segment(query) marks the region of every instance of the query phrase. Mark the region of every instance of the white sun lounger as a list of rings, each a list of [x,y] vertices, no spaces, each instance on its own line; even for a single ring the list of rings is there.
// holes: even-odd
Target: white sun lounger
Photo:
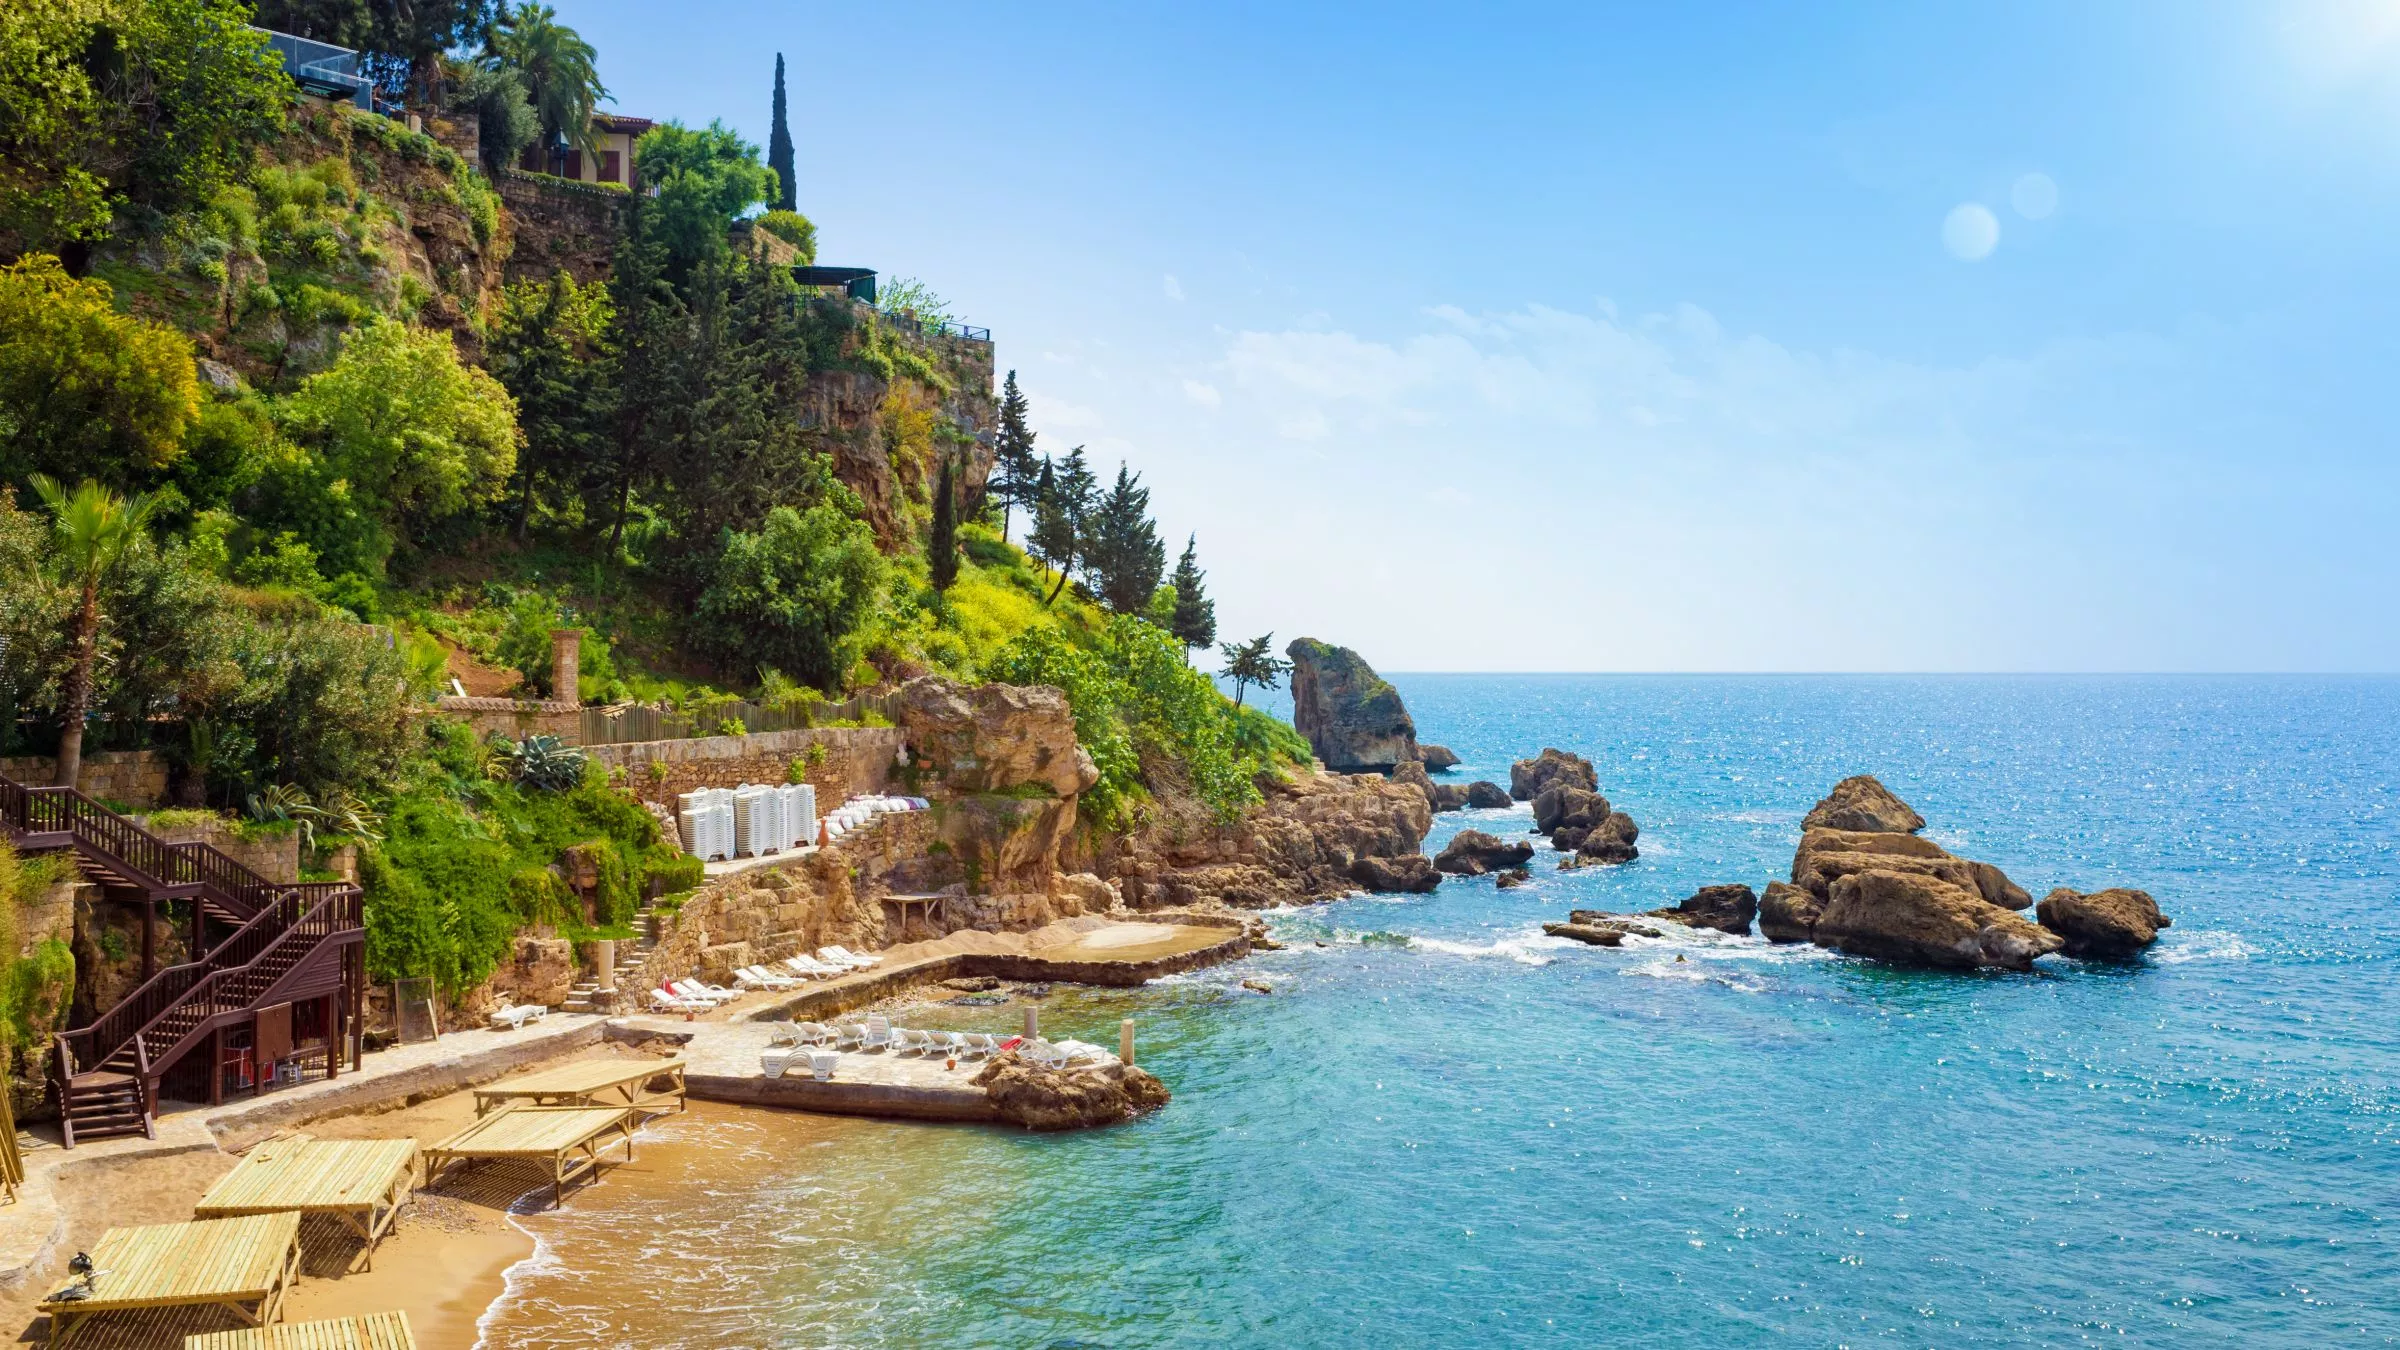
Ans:
[[[830,1081],[838,1064],[839,1057],[837,1053],[822,1050],[811,1052],[808,1058],[815,1081]]]
[[[784,964],[798,975],[811,979],[828,978],[845,973],[842,968],[824,963],[806,955],[796,955],[785,959]]]
[[[866,1019],[862,1043],[862,1049],[890,1049],[894,1047],[894,1031],[887,1018],[881,1015],[872,1015]]]
[[[489,1014],[489,1023],[494,1030],[518,1030],[528,1021],[541,1020],[549,1010],[543,1005],[514,1005],[504,1001]]]
[[[1066,1063],[1065,1053],[1047,1040],[1036,1038],[1019,1047],[1018,1052],[1020,1058],[1038,1068],[1050,1069],[1063,1068]]]
[[[769,1029],[768,1045],[773,1046],[800,1046],[808,1043],[807,1028],[816,1024],[806,1024],[785,1020],[767,1022]]]
[[[1056,1043],[1055,1048],[1065,1056],[1065,1062],[1070,1065],[1085,1062],[1097,1062],[1105,1060],[1110,1052],[1098,1045],[1070,1039]]]
[[[880,965],[884,959],[879,955],[856,953],[844,947],[836,946],[829,949],[841,960],[862,968],[866,968]]]
[[[713,1010],[715,1005],[709,1002],[684,998],[662,988],[654,988],[648,992],[650,1004],[654,1011],[667,1012],[704,1012]]]
[[[980,1033],[961,1033],[959,1037],[960,1054],[987,1058],[997,1051],[998,1039],[992,1035]]]
[[[735,971],[736,981],[746,986],[770,990],[784,990],[796,987],[802,982],[795,977],[773,974],[762,967],[752,966]]]
[[[854,1021],[836,1023],[832,1028],[836,1048],[863,1048],[865,1032],[864,1024]]]
[[[763,1052],[761,1058],[763,1075],[769,1079],[781,1078],[793,1060],[805,1052],[786,1049],[775,1049],[771,1048]]]
[[[836,1039],[837,1034],[834,1028],[825,1024],[814,1022],[803,1022],[798,1024],[798,1033],[803,1044],[818,1046],[830,1044]]]
[[[667,987],[688,999],[705,1000],[717,1003],[730,1002],[742,996],[740,992],[704,983],[695,979],[686,979],[677,981],[670,981]]]

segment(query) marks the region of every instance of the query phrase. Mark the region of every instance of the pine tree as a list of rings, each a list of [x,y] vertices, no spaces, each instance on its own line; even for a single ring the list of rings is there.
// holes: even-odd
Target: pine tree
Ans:
[[[1036,528],[1047,531],[1047,538],[1036,537],[1045,561],[1060,573],[1047,604],[1055,602],[1075,567],[1090,558],[1090,531],[1098,485],[1088,466],[1082,445],[1076,447],[1057,465],[1055,475],[1045,459],[1044,475],[1049,481],[1041,489]]]
[[[946,591],[955,581],[959,570],[957,535],[957,491],[955,456],[944,454],[935,491],[928,557],[930,578],[937,591]]]
[[[1058,592],[1065,584],[1066,572],[1073,562],[1075,535],[1073,520],[1059,496],[1054,465],[1044,456],[1029,499],[1028,548],[1037,558],[1060,574],[1058,585],[1045,601],[1046,605],[1055,601]]]
[[[1266,689],[1276,688],[1282,675],[1290,669],[1290,663],[1273,655],[1272,632],[1246,643],[1225,643],[1219,648],[1226,662],[1220,674],[1235,681],[1237,708],[1241,706],[1246,687],[1254,685]]]
[[[1036,434],[1029,427],[1027,402],[1018,386],[1013,369],[1006,376],[1000,408],[1000,424],[995,443],[994,465],[986,491],[1002,505],[1002,540],[1007,539],[1010,510],[1020,504],[1032,509],[1038,469],[1035,447]]]
[[[1186,650],[1211,647],[1216,641],[1216,623],[1213,601],[1207,597],[1203,585],[1205,573],[1196,564],[1196,534],[1187,538],[1187,545],[1180,557],[1171,580],[1176,599],[1170,631]]]
[[[1122,462],[1111,491],[1097,500],[1080,545],[1087,577],[1108,607],[1122,614],[1139,614],[1147,607],[1165,572],[1165,553],[1148,512],[1150,493]]]
[[[784,58],[779,52],[776,59],[771,118],[772,122],[767,161],[779,180],[773,201],[773,210],[796,211],[795,150],[788,126]]]

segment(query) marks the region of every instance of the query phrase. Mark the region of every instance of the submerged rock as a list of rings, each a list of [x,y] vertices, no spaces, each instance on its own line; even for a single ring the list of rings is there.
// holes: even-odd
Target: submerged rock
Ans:
[[[1823,902],[1806,889],[1787,882],[1770,882],[1759,902],[1757,921],[1760,934],[1775,943],[1805,943],[1812,941]]]
[[[2172,924],[2147,892],[2120,887],[2087,894],[2064,887],[2055,889],[2042,899],[2035,912],[2042,927],[2060,936],[2067,955],[2086,959],[2120,961],[2131,960],[2156,941],[2159,932]]]
[[[1478,780],[1467,785],[1465,803],[1467,807],[1477,809],[1494,809],[1508,807],[1513,802],[1507,791],[1490,781]]]
[[[1517,761],[1512,765],[1510,793],[1515,800],[1530,801],[1554,782],[1561,782],[1590,791],[1597,791],[1597,774],[1590,761],[1554,747],[1546,747],[1536,757]]]
[[[1295,705],[1294,725],[1310,742],[1318,759],[1336,772],[1390,772],[1399,764],[1419,761],[1420,753],[1413,723],[1396,689],[1380,677],[1356,652],[1308,638],[1298,638],[1285,651],[1292,664],[1291,685]]]
[[[1635,921],[1636,917],[1595,910],[1572,910],[1569,915],[1569,922],[1580,926],[1612,928],[1621,932],[1648,938],[1664,937],[1663,932],[1654,926]]]
[[[1487,832],[1470,829],[1462,831],[1449,842],[1434,860],[1434,866],[1441,871],[1468,876],[1477,876],[1497,870],[1523,867],[1533,857],[1534,845],[1523,841],[1505,842]]]
[[[1503,890],[1516,888],[1528,883],[1531,878],[1530,870],[1521,866],[1500,871],[1496,876],[1496,887]]]
[[[1460,762],[1457,756],[1446,747],[1437,744],[1419,743],[1419,761],[1428,772],[1442,772],[1455,767]]]
[[[1003,1118],[1031,1130],[1051,1131],[1116,1124],[1167,1104],[1172,1096],[1159,1080],[1142,1069],[1113,1061],[1094,1067],[1047,1070],[1025,1064],[1014,1052],[997,1057],[971,1080],[983,1088]]]
[[[1350,869],[1351,878],[1371,892],[1392,893],[1426,893],[1435,890],[1441,879],[1434,862],[1420,853],[1391,857],[1362,856],[1353,862]]]
[[[1546,935],[1567,938],[1592,945],[1614,947],[1622,945],[1627,930],[1613,926],[1603,926],[1568,922],[1543,924],[1543,930]]]
[[[2060,936],[1984,899],[1977,890],[1925,872],[1874,869],[1842,875],[1831,887],[1831,898],[1815,924],[1814,942],[1852,954],[1911,964],[1948,968],[1998,967],[2018,971],[2030,970],[2033,961],[2064,946]]]
[[[1913,833],[1923,828],[1925,819],[1872,776],[1858,775],[1844,779],[1808,813],[1803,822],[1804,829],[1822,828],[1855,831]]]

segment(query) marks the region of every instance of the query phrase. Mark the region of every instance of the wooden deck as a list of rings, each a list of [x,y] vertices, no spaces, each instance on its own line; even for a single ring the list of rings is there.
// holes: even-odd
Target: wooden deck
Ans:
[[[478,1116],[507,1104],[605,1106],[631,1109],[646,1117],[685,1109],[685,1063],[684,1059],[646,1062],[595,1060],[530,1073],[473,1090]],[[648,1084],[660,1077],[671,1078],[671,1086],[662,1091],[650,1092]]]
[[[194,1209],[198,1219],[225,1218],[285,1211],[335,1215],[363,1241],[350,1269],[371,1268],[373,1249],[407,1200],[416,1171],[418,1148],[412,1139],[321,1141],[302,1136],[260,1144],[206,1194]]]
[[[183,1343],[184,1350],[416,1350],[417,1344],[404,1312],[394,1311],[357,1317],[286,1324],[187,1336]]]
[[[637,1112],[624,1106],[517,1106],[503,1108],[427,1150],[427,1184],[453,1164],[464,1166],[482,1161],[510,1160],[547,1165],[553,1178],[553,1206],[561,1202],[565,1184],[588,1175],[596,1175],[604,1163],[632,1161]],[[625,1157],[612,1160],[605,1156],[609,1147],[622,1143]]]
[[[275,1321],[284,1297],[298,1270],[300,1213],[287,1211],[246,1217],[109,1229],[91,1250],[95,1273],[92,1296],[78,1301],[46,1300],[39,1307],[51,1316],[50,1347],[63,1347],[93,1316],[118,1310],[219,1305],[253,1327]]]

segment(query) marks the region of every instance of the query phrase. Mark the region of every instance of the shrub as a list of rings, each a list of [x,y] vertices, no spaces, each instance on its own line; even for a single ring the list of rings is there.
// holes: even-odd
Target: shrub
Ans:
[[[883,593],[890,571],[866,523],[822,502],[804,512],[777,506],[754,533],[728,532],[710,582],[696,606],[695,638],[706,651],[748,676],[768,666],[822,688],[834,688],[857,658],[857,635]]]
[[[799,251],[801,265],[813,264],[816,257],[816,229],[811,221],[795,211],[776,210],[767,212],[756,218],[755,226],[792,245]]]
[[[498,498],[514,466],[518,439],[513,399],[489,374],[461,363],[449,333],[385,320],[349,332],[332,367],[306,381],[284,405],[286,428],[314,447],[365,508],[387,526],[434,523]]]
[[[122,491],[145,486],[182,453],[185,432],[200,414],[201,400],[191,344],[169,328],[117,312],[107,282],[70,278],[55,258],[35,254],[0,268],[0,481],[21,484],[36,471],[70,484],[89,477]]]

